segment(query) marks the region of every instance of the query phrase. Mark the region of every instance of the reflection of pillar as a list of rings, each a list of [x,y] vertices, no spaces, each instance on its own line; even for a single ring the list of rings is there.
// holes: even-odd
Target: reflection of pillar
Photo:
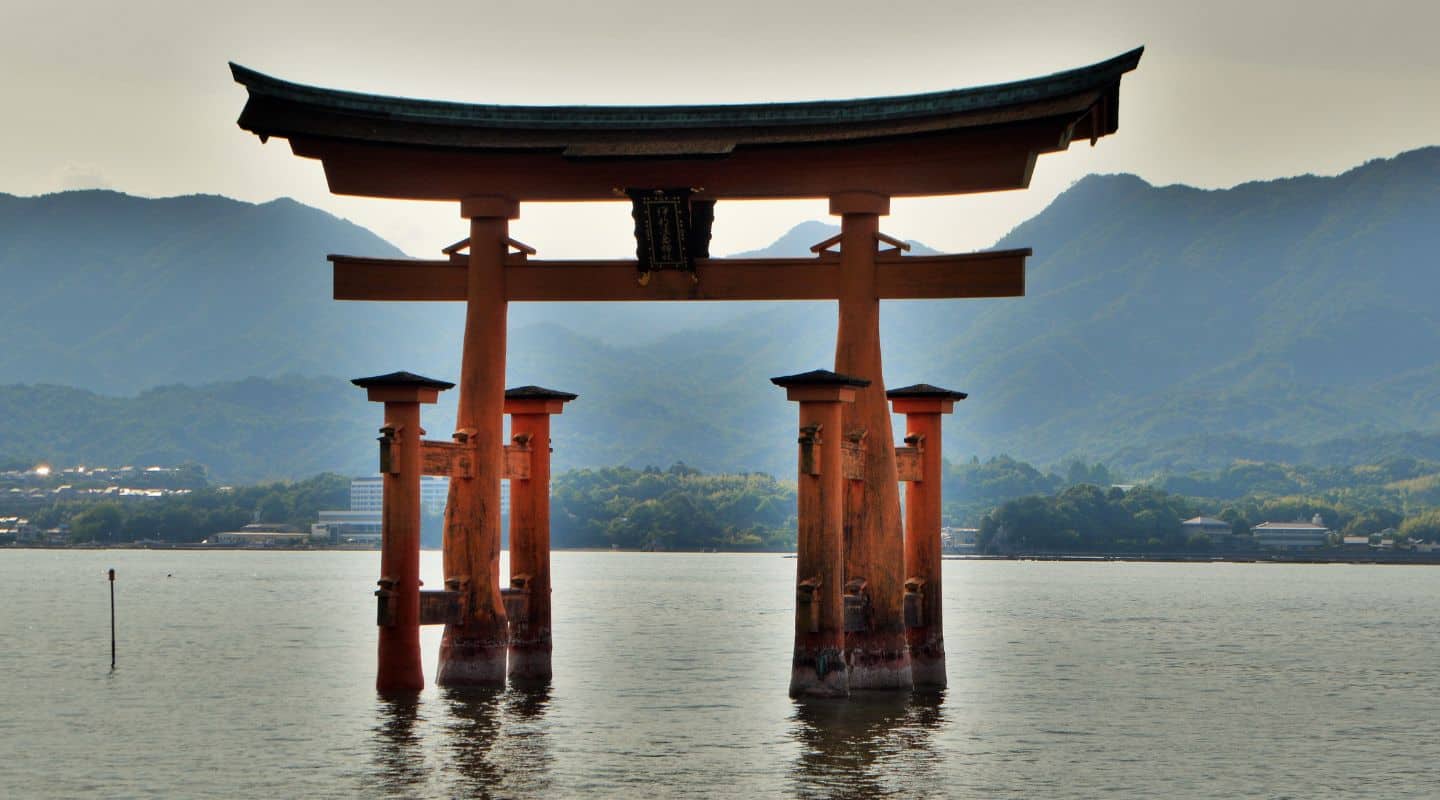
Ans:
[[[418,728],[421,697],[416,692],[385,697],[377,706],[377,723],[373,728],[373,745],[376,768],[368,770],[380,795],[394,797],[416,796],[423,793],[423,788],[430,776],[425,762],[426,738]]]
[[[917,690],[941,689],[947,686],[941,603],[941,522],[942,494],[941,415],[953,412],[955,401],[964,399],[967,395],[925,384],[919,384],[887,392],[896,412],[906,414],[907,437],[919,447],[921,468],[918,479],[907,482],[905,512],[905,565],[907,601],[915,606],[907,615],[907,638],[910,650],[914,685]]]
[[[871,381],[857,392],[855,403],[843,409],[845,435],[865,433],[862,443],[863,477],[850,483],[846,504],[846,581],[863,581],[869,609],[864,627],[846,634],[846,648],[851,689],[911,689],[911,676],[903,623],[902,600],[903,535],[901,528],[897,474],[890,414],[884,391],[880,348],[877,256],[878,217],[889,212],[889,197],[865,192],[846,192],[830,197],[830,212],[842,217],[837,341],[834,371]]]
[[[786,389],[788,399],[799,403],[800,446],[797,491],[798,513],[796,624],[790,695],[832,697],[849,695],[849,688],[844,654],[844,550],[843,546],[844,484],[841,443],[841,407],[853,402],[857,389],[868,385],[869,381],[818,369],[808,373],[772,378],[772,382]]]
[[[437,683],[447,686],[504,686],[508,632],[499,581],[500,507],[504,439],[503,410],[507,306],[504,266],[509,220],[518,216],[518,205],[507,197],[469,197],[462,202],[461,214],[470,220],[467,305],[456,429],[476,447],[471,478],[452,476],[445,516],[444,569],[447,585],[467,595],[468,618],[461,624],[447,625],[442,640]]]
[[[956,793],[953,784],[947,785],[934,765],[947,763],[938,753],[933,736],[946,722],[939,711],[940,696],[891,693],[854,694],[846,703],[796,702],[789,738],[796,744],[797,756],[792,769],[790,795],[802,797],[877,797],[895,794],[896,776],[904,776],[904,797],[946,797]]]
[[[549,491],[550,487],[550,415],[561,413],[564,403],[575,399],[578,395],[532,386],[506,390],[504,411],[511,416],[511,437],[517,443],[525,442],[530,451],[528,478],[511,478],[510,507],[510,589],[524,597],[521,614],[511,618],[508,674],[511,681],[548,681],[552,675]]]
[[[351,381],[367,391],[369,401],[384,402],[384,424],[381,441],[382,505],[382,543],[379,597],[382,611],[380,620],[376,687],[379,692],[418,690],[425,686],[420,653],[420,620],[421,450],[420,403],[435,403],[439,392],[454,385],[402,372]]]

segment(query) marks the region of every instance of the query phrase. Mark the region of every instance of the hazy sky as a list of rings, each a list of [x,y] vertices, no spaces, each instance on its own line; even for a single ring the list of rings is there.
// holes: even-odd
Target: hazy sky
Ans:
[[[246,95],[228,76],[227,60],[293,81],[366,92],[498,103],[647,103],[777,101],[883,95],[956,88],[1030,77],[1098,61],[1142,44],[1148,48],[1139,68],[1123,80],[1119,134],[1042,159],[1029,192],[899,201],[884,230],[952,251],[985,247],[1087,172],[1134,172],[1152,182],[1222,187],[1245,181],[1305,173],[1334,174],[1369,159],[1440,142],[1440,3],[1421,1],[1157,0],[884,2],[765,0],[555,2],[270,0],[112,3],[2,0],[0,24],[0,192],[25,195],[101,186],[149,197],[212,192],[257,202],[287,195],[361,223],[415,255],[431,255],[466,233],[455,206],[331,197],[317,162],[295,158],[281,139],[265,145],[234,125]],[[514,234],[552,257],[617,257],[633,252],[627,208],[620,204],[577,206],[526,204]],[[720,204],[714,233],[717,254],[763,245],[800,220],[825,216],[823,202]],[[657,54],[673,66],[654,70]]]

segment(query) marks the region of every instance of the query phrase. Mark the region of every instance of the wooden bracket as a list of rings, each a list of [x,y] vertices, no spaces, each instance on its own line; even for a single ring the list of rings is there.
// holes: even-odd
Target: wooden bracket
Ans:
[[[465,620],[467,597],[459,591],[445,590],[421,590],[420,595],[420,625],[462,624]]]
[[[524,580],[519,580],[518,585],[509,587],[501,587],[501,593],[507,618],[511,624],[522,623],[528,616],[528,609],[530,592],[528,587],[524,585]],[[523,578],[528,580],[529,576],[517,576],[517,579]]]
[[[838,254],[838,251],[830,249],[841,242],[842,234],[837,234],[814,245],[809,248],[811,252],[821,255],[829,254],[833,255]]]
[[[813,576],[800,582],[797,586],[797,628],[810,633],[818,633],[820,629],[820,608],[822,597],[819,592],[823,582],[821,576]]]
[[[379,445],[379,471],[382,475],[387,474],[398,474],[399,470],[398,447],[397,435],[403,427],[386,423],[380,430],[381,435],[378,439]]]
[[[531,256],[536,255],[538,251],[533,247],[507,236],[502,242],[507,246],[507,250],[512,250],[524,256]],[[442,249],[443,254],[451,257],[452,261],[460,258],[461,251],[467,250],[470,246],[470,239],[467,237]]]
[[[422,441],[422,475],[474,478],[474,445],[468,442]]]
[[[799,474],[815,476],[821,474],[819,460],[815,449],[822,443],[820,436],[823,427],[820,423],[801,427],[799,441]]]
[[[904,437],[905,446],[895,448],[895,452],[898,477],[898,481],[924,481],[922,460],[923,448],[923,434],[911,434]]]
[[[846,582],[844,598],[844,629],[846,633],[861,632],[869,629],[870,605],[870,599],[867,588],[867,581],[863,578],[854,578]]]
[[[907,242],[898,239],[877,231],[875,235],[877,242],[890,245],[892,249],[880,251],[884,253],[892,253],[907,252],[911,250],[911,245]]]
[[[904,582],[905,592],[903,598],[903,616],[905,627],[910,628],[924,627],[923,596],[923,588],[926,582],[922,577],[910,577]]]
[[[504,446],[504,456],[502,468],[502,478],[512,480],[528,480],[531,476],[532,460],[534,452],[530,434],[519,434],[512,438],[513,444]]]
[[[461,624],[465,619],[466,596],[457,590],[420,590],[420,625]],[[383,578],[378,582],[381,588],[374,593],[377,599],[377,626],[396,625],[396,612],[394,586],[394,581]]]

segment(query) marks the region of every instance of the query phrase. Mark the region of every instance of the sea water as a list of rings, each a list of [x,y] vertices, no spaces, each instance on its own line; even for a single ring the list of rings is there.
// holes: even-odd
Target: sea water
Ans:
[[[4,550],[0,554],[0,793],[4,797],[872,797],[1042,798],[1433,797],[1440,795],[1440,567],[1404,566],[946,561],[943,596],[950,690],[940,695],[872,694],[841,701],[799,703],[787,697],[796,562],[773,555],[585,553],[554,554],[554,682],[542,691],[453,692],[431,687],[408,701],[374,694],[376,553]],[[110,671],[107,567],[117,568],[118,667]],[[439,554],[425,553],[422,574],[429,587],[441,585]],[[424,633],[425,671],[434,676],[439,630]]]

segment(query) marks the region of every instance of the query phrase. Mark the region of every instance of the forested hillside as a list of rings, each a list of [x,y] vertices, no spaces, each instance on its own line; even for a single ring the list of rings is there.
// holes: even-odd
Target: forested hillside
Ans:
[[[881,308],[888,385],[925,381],[971,393],[947,424],[946,451],[953,461],[1004,454],[1046,466],[1074,458],[1102,462],[1131,477],[1225,467],[1237,458],[1335,466],[1440,454],[1440,228],[1440,147],[1366,164],[1338,177],[1302,177],[1213,191],[1149,185],[1131,175],[1091,176],[998,244],[1034,247],[1024,299],[890,302]],[[0,393],[0,458],[203,461],[217,477],[239,479],[367,469],[376,415],[342,379],[404,368],[453,380],[458,369],[460,310],[456,304],[356,304],[331,301],[325,252],[395,253],[392,247],[353,225],[285,200],[256,206],[209,196],[148,200],[104,192],[79,192],[36,198],[0,197],[0,279],[8,289],[0,335],[0,376],[12,386]],[[830,364],[835,314],[831,303],[735,305],[733,313],[687,315],[671,303],[649,320],[650,306],[516,306],[511,316],[509,382],[547,385],[582,395],[556,422],[558,467],[687,463],[708,471],[792,471],[793,411],[766,379]],[[807,222],[762,253],[795,254],[833,229]],[[453,418],[453,394],[425,413],[432,433],[444,434]]]

